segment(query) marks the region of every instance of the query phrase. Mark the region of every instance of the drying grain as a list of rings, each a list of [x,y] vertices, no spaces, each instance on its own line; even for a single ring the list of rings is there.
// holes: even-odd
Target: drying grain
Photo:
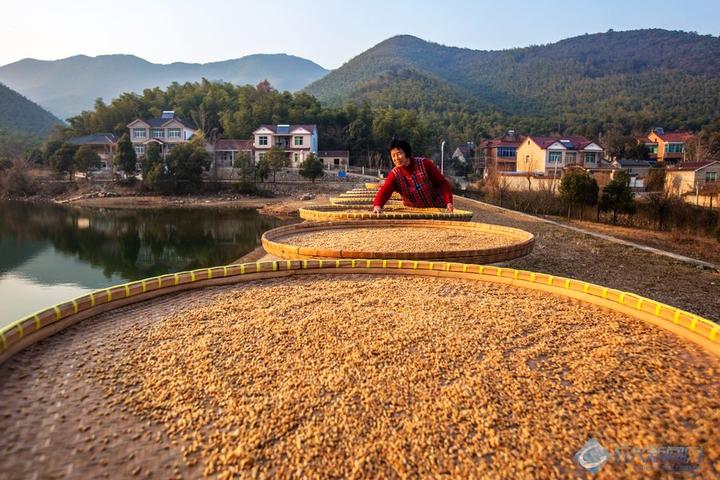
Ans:
[[[362,227],[310,231],[289,235],[275,240],[293,246],[340,250],[383,252],[429,252],[441,250],[447,252],[488,249],[505,246],[519,242],[516,237],[504,234],[471,229],[459,229],[420,227],[391,227],[385,226],[381,228]]]
[[[717,375],[720,362],[697,347],[651,325],[567,299],[532,291],[463,280],[410,276],[312,275],[249,283],[221,290],[210,304],[185,306],[149,329],[128,331],[124,357],[87,369],[87,374],[101,382],[112,397],[111,404],[128,408],[137,416],[163,425],[170,438],[182,445],[189,464],[202,463],[206,474],[221,477],[341,477],[360,478],[397,477],[574,478],[579,474],[572,455],[592,436],[609,448],[620,446],[686,445],[703,447],[702,475],[708,477],[720,474],[720,386]],[[638,475],[638,462],[607,464],[598,477]]]

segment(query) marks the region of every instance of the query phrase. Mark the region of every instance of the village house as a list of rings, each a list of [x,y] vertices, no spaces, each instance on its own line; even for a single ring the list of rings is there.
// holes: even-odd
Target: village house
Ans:
[[[229,180],[235,178],[236,174],[237,162],[241,160],[254,161],[253,156],[253,140],[223,139],[219,139],[212,143],[206,144],[206,148],[211,155],[212,160],[211,164],[210,171],[215,178]]]
[[[187,142],[198,130],[189,122],[175,115],[174,111],[164,111],[160,117],[146,120],[137,119],[127,125],[131,141],[135,150],[138,160],[145,156],[149,143],[156,143],[161,149],[161,154],[164,159],[174,145]]]
[[[696,194],[701,193],[705,186],[717,184],[720,179],[720,161],[711,161],[707,162],[685,162],[666,169],[665,187],[669,191],[677,195]]]
[[[256,163],[262,159],[272,147],[280,148],[285,154],[288,160],[288,164],[292,167],[296,168],[312,153],[317,155],[318,149],[318,134],[316,125],[301,125],[280,124],[276,125],[262,125],[253,132],[253,142],[254,158]]]
[[[102,173],[113,171],[113,160],[118,139],[113,133],[98,133],[69,139],[68,143],[73,145],[82,146],[87,146],[97,153],[100,158],[100,164],[97,170]]]
[[[349,151],[345,150],[326,150],[317,152],[317,157],[323,164],[325,169],[330,170],[342,170],[347,171],[349,164]]]
[[[645,180],[652,165],[649,161],[633,159],[619,159],[612,162],[612,164],[617,168],[626,171],[630,177],[632,187],[640,188],[644,186]]]
[[[604,149],[597,144],[583,137],[578,136],[554,137],[528,136],[523,139],[517,150],[516,171],[526,173],[558,176],[564,168],[572,165],[582,167],[591,172],[603,170],[610,170],[610,166],[602,161]]]
[[[501,137],[495,138],[481,143],[481,149],[484,162],[485,172],[497,171],[498,172],[512,172],[517,170],[517,150],[524,139],[513,130],[509,130]]]
[[[694,135],[690,132],[682,131],[665,132],[663,128],[657,128],[654,129],[645,137],[639,139],[639,141],[644,143],[650,151],[650,158],[666,164],[675,164],[685,159],[685,143]]]

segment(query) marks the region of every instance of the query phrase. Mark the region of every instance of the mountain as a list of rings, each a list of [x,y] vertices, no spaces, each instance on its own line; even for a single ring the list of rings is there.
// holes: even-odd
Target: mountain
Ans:
[[[673,123],[695,129],[720,117],[720,39],[709,35],[655,29],[589,34],[567,39],[553,44],[499,51],[482,51],[438,45],[407,35],[392,37],[364,52],[304,89],[325,103],[336,104],[349,100],[356,102],[366,99],[377,106],[411,107],[419,110],[446,111],[449,103],[472,112],[536,119],[547,124],[611,124],[618,122],[629,127],[644,122],[657,122],[673,129]]]
[[[61,123],[61,121],[53,115],[15,91],[0,83],[0,133],[16,133],[27,134],[37,136],[45,136],[54,124]]]
[[[41,105],[62,118],[68,118],[93,107],[96,98],[101,97],[107,102],[124,92],[142,92],[144,88],[165,87],[174,82],[183,83],[189,81],[194,82],[202,79],[227,81],[239,85],[250,84],[255,85],[266,78],[277,90],[296,91],[326,74],[327,70],[308,60],[284,54],[258,54],[231,60],[202,64],[187,63],[155,64],[131,55],[105,55],[94,57],[80,55],[53,61],[26,59],[0,67],[0,81]]]

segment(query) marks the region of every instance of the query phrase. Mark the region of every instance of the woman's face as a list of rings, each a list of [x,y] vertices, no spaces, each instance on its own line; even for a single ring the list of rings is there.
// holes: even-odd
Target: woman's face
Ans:
[[[410,163],[410,159],[406,156],[404,150],[397,148],[395,148],[390,151],[391,158],[395,166],[402,167],[406,166]]]

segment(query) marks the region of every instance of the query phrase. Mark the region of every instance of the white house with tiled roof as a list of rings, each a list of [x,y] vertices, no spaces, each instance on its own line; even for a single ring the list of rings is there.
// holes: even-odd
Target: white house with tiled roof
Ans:
[[[541,174],[555,174],[561,172],[563,168],[573,165],[583,167],[590,170],[601,168],[601,160],[603,156],[603,148],[588,139],[579,136],[555,137],[528,136],[523,139],[516,152],[517,160],[517,171]]]
[[[187,142],[198,130],[193,124],[175,115],[173,111],[164,111],[161,117],[145,120],[141,119],[137,119],[127,125],[131,141],[139,158],[143,157],[146,153],[148,144],[155,143],[161,147],[162,156],[165,157],[170,150],[174,145]]]
[[[281,148],[287,156],[289,163],[292,167],[298,167],[310,153],[317,154],[318,148],[318,134],[316,125],[300,124],[295,125],[285,124],[280,124],[276,125],[262,125],[253,132],[253,143],[254,157],[256,162],[260,161],[264,156],[273,146]]]

